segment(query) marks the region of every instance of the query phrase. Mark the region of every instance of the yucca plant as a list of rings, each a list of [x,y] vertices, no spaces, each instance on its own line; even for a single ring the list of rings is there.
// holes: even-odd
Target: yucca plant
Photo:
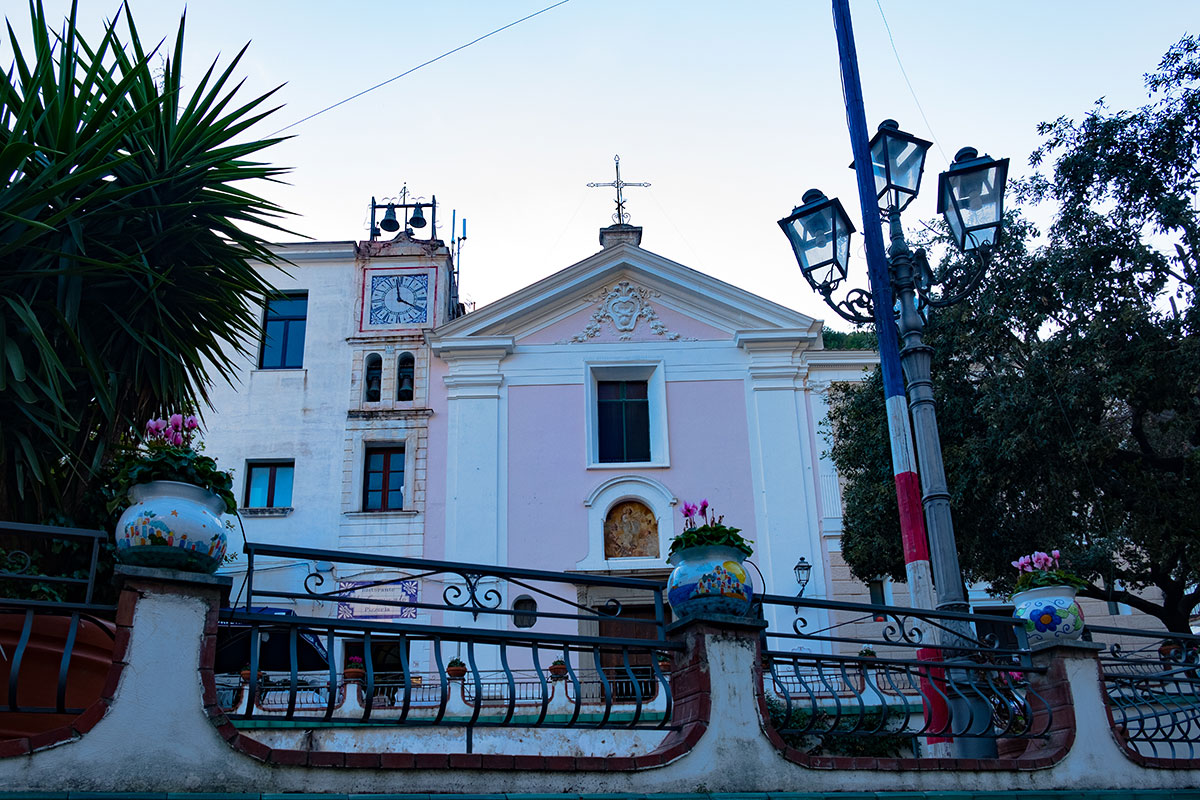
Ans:
[[[185,92],[182,80],[184,25],[182,18],[171,53],[144,49],[128,7],[93,46],[79,35],[75,5],[58,33],[53,31],[38,0],[30,3],[31,43],[23,52],[10,23],[8,31],[12,69],[0,78],[0,519],[98,524],[104,519],[88,498],[109,447],[133,433],[136,423],[171,408],[202,408],[213,378],[230,379],[235,355],[258,338],[258,305],[275,290],[251,262],[277,263],[265,240],[242,229],[248,223],[283,232],[276,221],[287,212],[241,187],[247,180],[274,180],[285,170],[247,158],[280,140],[248,138],[246,130],[275,110],[263,107],[272,92],[238,104],[233,76],[245,48],[220,72],[215,63]]]

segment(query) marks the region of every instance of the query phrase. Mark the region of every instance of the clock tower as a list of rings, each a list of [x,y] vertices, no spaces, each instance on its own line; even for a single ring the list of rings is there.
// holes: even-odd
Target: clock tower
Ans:
[[[350,365],[342,471],[344,487],[339,541],[343,547],[419,557],[422,553],[426,498],[426,459],[430,410],[428,380],[431,359],[425,333],[460,315],[451,249],[438,238],[417,238],[407,225],[391,239],[360,241],[355,246],[354,312],[351,333],[346,339]]]

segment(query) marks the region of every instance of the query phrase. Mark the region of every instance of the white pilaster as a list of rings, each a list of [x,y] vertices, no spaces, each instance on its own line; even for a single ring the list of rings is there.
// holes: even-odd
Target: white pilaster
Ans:
[[[447,419],[445,560],[502,565],[508,556],[502,515],[502,500],[506,495],[506,478],[502,459],[506,449],[502,444],[503,423],[502,412],[503,377],[499,363],[512,352],[512,340],[505,337],[434,345],[434,353],[448,364],[448,373],[444,380],[448,390]]]
[[[764,574],[768,593],[792,595],[798,590],[793,573],[794,564],[803,554],[813,566],[805,596],[826,598],[827,572],[822,551],[811,449],[813,442],[805,386],[807,370],[800,355],[815,336],[802,331],[739,332],[734,340],[749,356],[747,391],[751,453],[756,502],[755,558]],[[790,630],[793,616],[790,608],[766,608],[774,630]],[[825,613],[801,613],[809,624],[800,630],[813,631],[825,627]],[[826,648],[814,642],[806,647],[815,652]]]

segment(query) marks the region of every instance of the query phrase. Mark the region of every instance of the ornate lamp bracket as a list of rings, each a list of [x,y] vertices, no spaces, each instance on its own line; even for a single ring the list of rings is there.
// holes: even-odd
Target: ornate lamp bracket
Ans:
[[[914,285],[925,306],[935,308],[944,308],[960,302],[973,292],[990,266],[991,262],[991,246],[985,245],[971,252],[974,257],[969,268],[955,271],[936,281],[923,248],[917,250],[912,254],[916,266]]]
[[[828,306],[844,319],[856,325],[870,324],[874,322],[874,308],[872,295],[868,291],[861,289],[853,289],[848,292],[845,298],[839,301],[835,301],[832,296],[832,288],[821,287],[818,289]]]

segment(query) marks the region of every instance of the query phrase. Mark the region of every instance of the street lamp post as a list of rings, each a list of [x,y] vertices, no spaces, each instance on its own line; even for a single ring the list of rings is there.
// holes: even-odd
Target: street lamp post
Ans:
[[[912,418],[938,610],[962,612],[968,610],[955,540],[938,433],[930,369],[932,349],[921,340],[925,322],[917,303],[918,296],[925,307],[943,307],[959,302],[977,285],[986,267],[988,253],[998,239],[1003,211],[1003,196],[1008,160],[996,161],[968,147],[960,150],[948,171],[940,175],[938,205],[959,248],[978,257],[968,270],[935,277],[922,250],[912,251],[903,237],[900,214],[918,194],[928,143],[902,131],[893,120],[885,120],[869,144],[876,194],[880,204],[881,220],[889,224],[891,243],[887,253],[889,278],[898,306],[896,321],[902,345],[900,356]],[[811,189],[791,215],[779,222],[793,248],[804,277],[836,313],[857,325],[875,321],[873,299],[867,290],[851,288],[840,301],[834,297],[848,277],[849,238],[854,228],[839,202]],[[945,625],[955,631],[942,644],[954,649],[973,639],[967,622]],[[971,732],[983,723],[981,709],[963,710],[972,716]]]

